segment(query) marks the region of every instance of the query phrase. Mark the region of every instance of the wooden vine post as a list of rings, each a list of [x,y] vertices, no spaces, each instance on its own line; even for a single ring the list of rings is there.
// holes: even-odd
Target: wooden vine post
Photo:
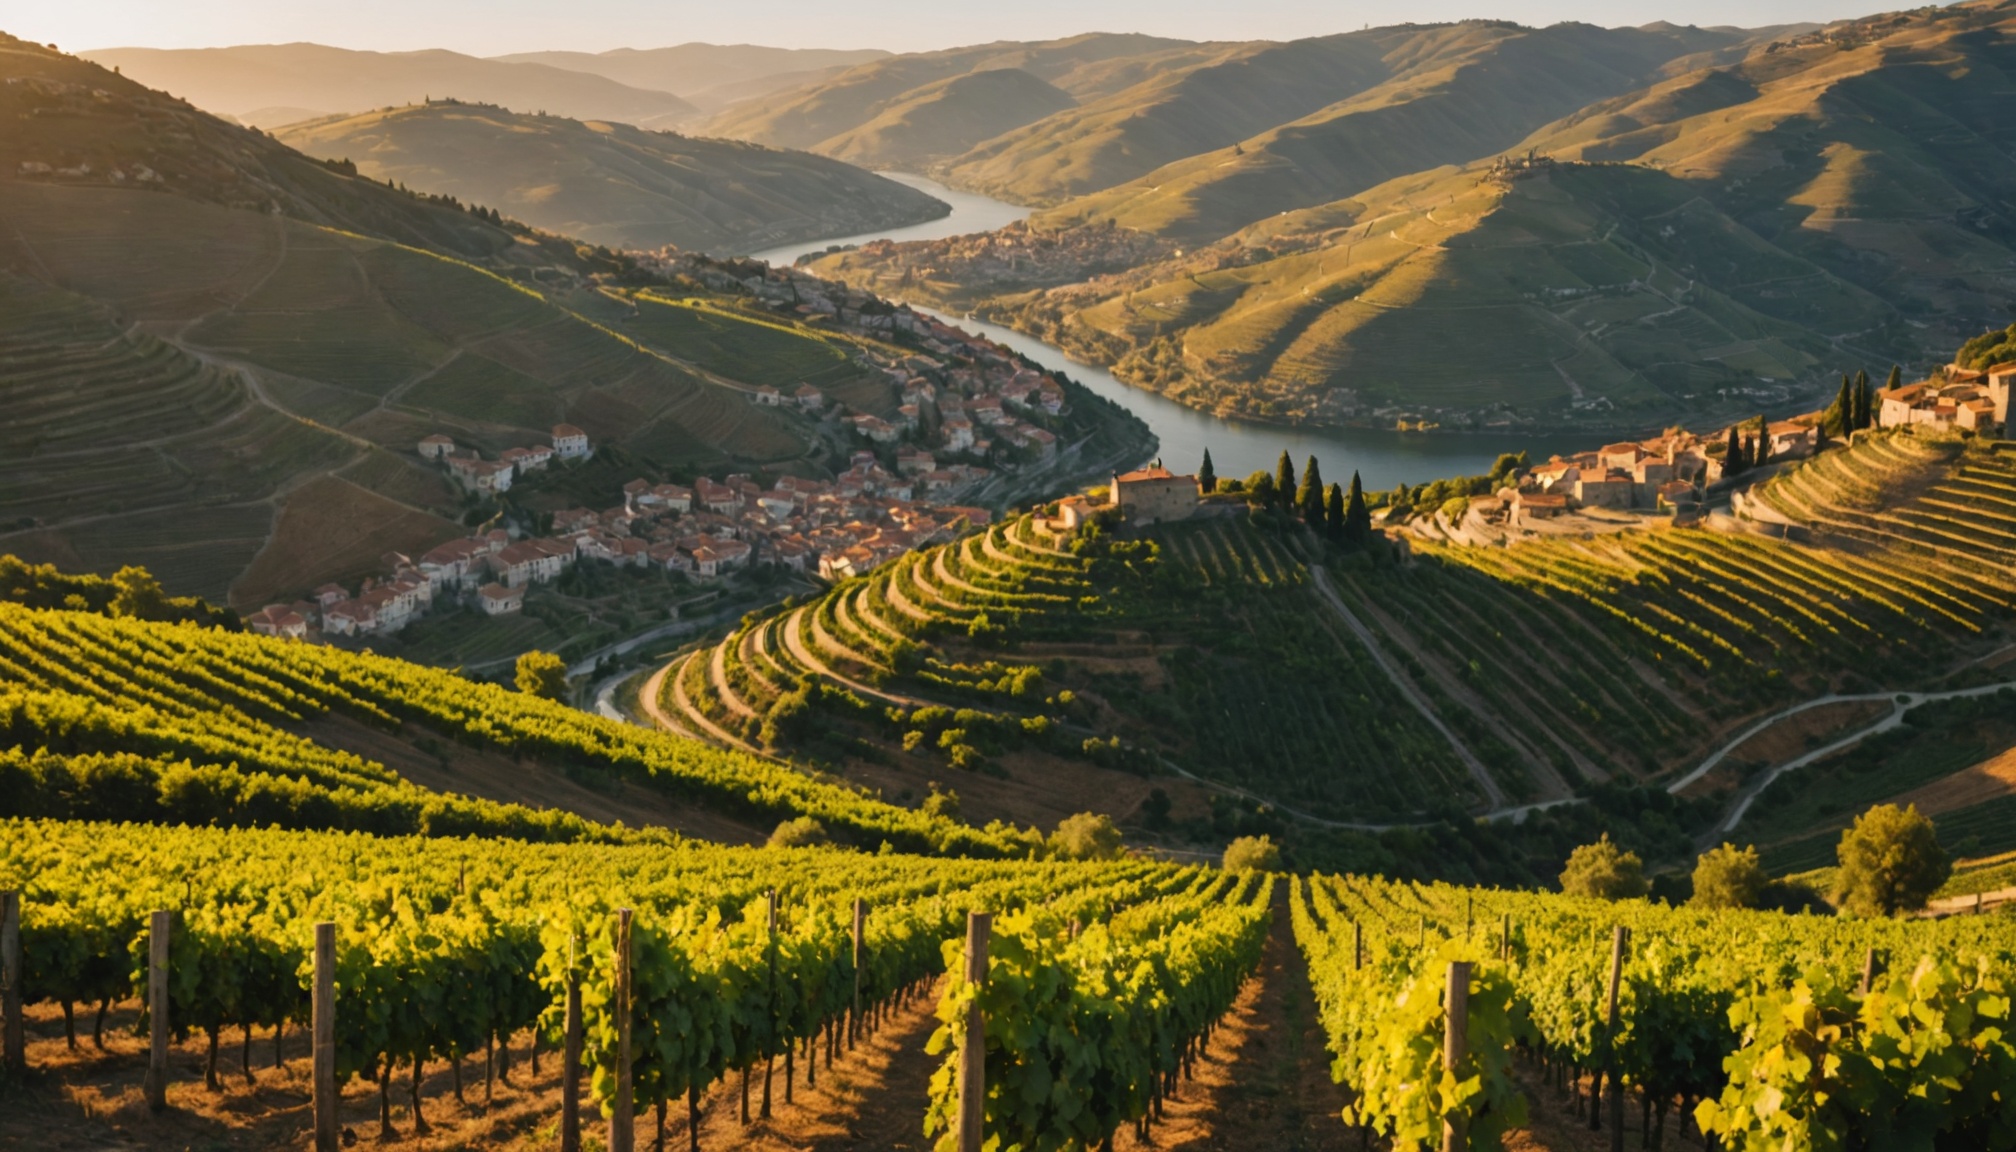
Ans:
[[[967,1009],[964,1038],[959,1051],[958,1152],[981,1152],[984,1136],[985,1089],[984,1059],[985,1047],[985,1022],[980,996],[988,977],[988,949],[991,930],[991,913],[969,912],[966,951],[966,980],[973,990],[973,998]]]
[[[1352,925],[1353,931],[1353,967],[1354,971],[1362,970],[1364,965],[1363,920],[1354,920]]]
[[[1467,1003],[1472,965],[1464,961],[1451,961],[1448,968],[1445,998],[1445,1026],[1443,1068],[1456,1073],[1467,1055]],[[1442,1152],[1467,1152],[1469,1147],[1467,1117],[1454,1113],[1444,1115]]]
[[[561,1098],[560,1152],[580,1152],[580,1079],[583,1042],[582,996],[578,975],[570,970],[567,981],[563,1041]]]
[[[631,1015],[631,930],[633,911],[624,907],[616,912],[612,1008],[616,1016],[616,1086],[608,1128],[608,1152],[634,1152],[634,1104],[631,1059],[632,1024]]]
[[[777,976],[778,893],[774,887],[766,891],[766,938],[767,998],[768,1015],[764,1038],[764,1066],[759,1119],[769,1120],[772,1115],[772,1079],[778,1035]]]
[[[1881,973],[1881,963],[1878,950],[1872,947],[1866,951],[1860,985],[1860,994],[1865,997],[1869,995],[1876,979]]]
[[[1616,1037],[1619,1020],[1619,1001],[1621,974],[1629,937],[1629,928],[1618,924],[1613,931],[1611,956],[1606,1001],[1603,1066],[1598,1075],[1598,1094],[1604,1089],[1603,1081],[1607,1079],[1608,1101],[1610,1117],[1610,1145],[1613,1152],[1623,1152],[1623,1093],[1621,1089],[1616,1046]],[[1593,1098],[1589,1123],[1593,1131],[1601,1127],[1601,1109]]]
[[[148,1066],[143,1083],[143,1093],[150,1109],[159,1113],[167,1108],[168,1053],[170,1036],[168,1003],[169,995],[170,940],[173,913],[158,909],[150,914],[149,945],[148,1010],[150,1025],[150,1042]]]
[[[312,1108],[315,1152],[337,1152],[340,1146],[338,1116],[340,1100],[336,1078],[335,1002],[336,939],[334,923],[324,921],[314,925],[314,962],[311,1012]]]
[[[852,1004],[847,1023],[847,1048],[851,1053],[858,1039],[860,1031],[862,972],[864,958],[864,931],[866,911],[866,902],[857,897],[853,903],[852,936],[852,967],[853,979]]]
[[[24,968],[21,943],[21,893],[17,891],[0,892],[0,1067],[13,1075],[25,1070],[25,1033],[23,1000]]]
[[[1503,915],[1501,932],[1500,953],[1500,962],[1509,962],[1512,954],[1512,945],[1511,941],[1512,923],[1510,913],[1508,912]]]

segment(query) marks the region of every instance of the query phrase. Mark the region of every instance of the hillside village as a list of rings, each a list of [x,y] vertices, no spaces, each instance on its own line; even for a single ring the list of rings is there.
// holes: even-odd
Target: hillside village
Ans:
[[[1057,432],[1070,407],[1063,386],[1055,377],[1030,367],[1003,348],[922,313],[792,267],[776,267],[750,260],[724,261],[678,250],[663,250],[642,255],[639,262],[676,283],[684,278],[716,291],[747,293],[774,310],[878,340],[904,339],[924,350],[900,356],[893,349],[865,347],[857,354],[865,364],[886,376],[898,402],[896,418],[828,409],[828,400],[817,388],[805,384],[788,396],[779,388],[764,386],[750,390],[755,403],[777,406],[791,404],[848,424],[859,439],[877,446],[911,445],[946,456],[959,455],[1005,468],[1054,460],[1060,446]],[[936,485],[949,488],[951,481],[937,477]]]
[[[338,583],[325,584],[303,601],[267,606],[246,619],[249,627],[263,634],[306,639],[311,633],[335,637],[395,634],[442,601],[467,602],[493,617],[522,610],[528,588],[551,582],[579,562],[594,561],[627,568],[655,568],[706,584],[762,562],[836,581],[868,570],[895,556],[991,522],[988,509],[919,500],[919,495],[971,483],[982,470],[960,465],[938,470],[929,454],[911,448],[899,456],[899,473],[891,473],[867,450],[855,452],[847,470],[831,481],[784,476],[766,490],[746,474],[698,478],[692,486],[636,479],[623,486],[623,504],[607,509],[570,508],[552,514],[550,534],[533,536],[497,526],[438,546],[415,558],[395,553],[385,557],[386,575],[368,579],[355,595]],[[586,459],[594,451],[584,432],[564,423],[553,430],[553,445],[508,449],[494,462],[460,449],[444,434],[430,434],[416,447],[421,457],[441,463],[470,490],[496,494],[553,461]]]

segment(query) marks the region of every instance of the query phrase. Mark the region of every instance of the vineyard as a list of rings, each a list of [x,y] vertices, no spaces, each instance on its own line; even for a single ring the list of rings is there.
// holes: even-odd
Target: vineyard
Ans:
[[[1205,1031],[1227,1010],[1259,958],[1274,881],[1149,863],[1021,863],[726,848],[702,844],[609,846],[15,821],[0,823],[0,891],[19,891],[25,1000],[94,1008],[145,993],[148,1009],[208,1036],[207,1085],[215,1091],[222,1036],[309,1025],[315,924],[333,925],[334,1075],[376,1088],[382,1134],[390,1137],[394,1069],[406,1071],[415,1133],[426,1130],[420,1083],[428,1063],[457,1062],[531,1032],[533,1061],[573,1039],[604,1116],[627,1103],[632,1113],[691,1111],[707,1087],[739,1072],[746,1115],[750,1079],[760,1075],[766,1116],[776,1072],[788,1086],[897,1005],[922,996],[957,958],[969,911],[1004,913],[984,988],[947,981],[939,1014],[952,1019],[976,996],[988,1016],[989,1126],[1028,1142],[1065,1128],[1088,1144],[1148,1115]],[[155,914],[173,913],[165,952],[154,942]]]
[[[976,856],[1020,854],[1017,841],[881,801],[774,762],[713,749],[439,670],[380,657],[236,633],[0,605],[0,814],[550,840],[607,840],[659,835],[590,822],[570,813],[421,788],[381,761],[346,747],[384,745],[401,752],[452,746],[549,766],[553,774],[599,786],[629,781],[674,803],[719,812],[765,830],[780,819],[813,816],[842,842]]]
[[[840,760],[857,757],[985,772],[1032,761],[1158,774],[1171,766],[1326,817],[1361,820],[1482,802],[1485,794],[1446,740],[1413,709],[1360,641],[1319,601],[1310,567],[1317,545],[1230,519],[1171,526],[1143,541],[1061,537],[1022,517],[956,541],[905,555],[874,572],[746,625],[673,663],[663,678],[658,704],[677,729],[727,747]],[[1514,773],[1502,783],[1511,792],[1530,795],[1530,783]]]
[[[1866,437],[1768,481],[1762,499],[1803,492],[1832,528],[1797,539],[1681,528],[1478,548],[1417,542],[1410,563],[1371,562],[1264,519],[1216,518],[1157,527],[1135,539],[1057,535],[1029,517],[912,554],[746,626],[670,667],[657,702],[677,729],[726,747],[814,758],[853,775],[872,764],[998,772],[1052,762],[1146,773],[1182,772],[1311,817],[1336,821],[1396,821],[1567,796],[1591,784],[1661,784],[1692,767],[1757,715],[1830,692],[1875,693],[1922,687],[2003,643],[2016,593],[2016,460],[1992,449],[1897,437]]]
[[[1574,1112],[1614,1129],[1611,1147],[1620,1149],[1629,1106],[1643,1147],[1662,1147],[1670,1119],[1733,1148],[2007,1148],[2016,1145],[2007,1102],[2016,1087],[2016,1051],[2008,1032],[2016,927],[2006,918],[1964,917],[1940,921],[1844,920],[1752,912],[1702,912],[1654,904],[1318,876],[1294,884],[1293,931],[1312,970],[1336,1076],[1356,1097],[1344,1118],[1407,1149],[1441,1144],[1446,1123],[1482,1148],[1525,1121],[1530,1095],[1566,1099]]]
[[[768,1116],[779,1077],[786,1104],[892,1016],[934,1006],[928,1097],[894,1122],[950,1150],[969,1129],[1001,1149],[1144,1147],[1207,1062],[1226,1061],[1217,1039],[1260,981],[1308,978],[1330,1070],[1349,1103],[1311,1121],[1319,1146],[1421,1147],[1492,1147],[1551,1112],[1590,1121],[1650,1148],[1714,1137],[1725,1147],[2006,1148],[2015,1051],[2007,1031],[2016,927],[2007,917],[1869,920],[1726,911],[1326,875],[1284,877],[1142,862],[1014,862],[676,844],[576,844],[15,820],[0,823],[0,893],[19,892],[19,986],[29,1005],[60,1005],[65,1020],[139,997],[152,1025],[196,1033],[206,1091],[221,1092],[220,1068],[251,1067],[252,1038],[309,1029],[317,980],[325,980],[332,1092],[350,1085],[353,1117],[374,1101],[380,1137],[420,1136],[452,1106],[422,1091],[429,1066],[452,1065],[459,1103],[463,1063],[515,1048],[576,1069],[586,1124],[607,1117],[611,1138],[653,1115],[664,1148],[670,1123],[698,1148],[701,1108]],[[1261,964],[1276,930],[1288,933],[1299,969],[1284,975]]]

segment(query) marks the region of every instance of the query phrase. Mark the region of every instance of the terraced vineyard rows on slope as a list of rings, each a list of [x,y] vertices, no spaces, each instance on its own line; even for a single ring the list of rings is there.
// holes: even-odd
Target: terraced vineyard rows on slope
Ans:
[[[1205,778],[1248,787],[1279,801],[1336,819],[1405,813],[1480,793],[1446,739],[1421,720],[1355,638],[1321,606],[1310,585],[1304,543],[1231,521],[1171,527],[1149,542],[1059,538],[1029,517],[898,559],[872,574],[749,626],[676,666],[660,705],[696,728],[717,727],[733,741],[844,758],[875,748],[873,755],[972,768],[1033,759],[1155,771],[1164,757]]]
[[[814,753],[837,764],[879,760],[922,769],[1084,761],[1151,772],[1168,765],[1312,817],[1344,821],[1402,821],[1488,799],[1465,760],[1479,764],[1507,805],[1566,796],[1585,784],[1658,782],[1692,766],[1752,716],[1833,691],[1877,692],[1914,687],[2002,644],[2016,597],[2016,461],[1989,446],[1871,434],[1771,478],[1755,498],[1812,522],[1812,539],[1683,528],[1529,540],[1501,549],[1417,543],[1411,558],[1345,552],[1267,514],[1160,525],[1142,534],[1061,537],[1028,517],[913,554],[763,621],[683,665],[687,709],[749,746]],[[1347,612],[1336,612],[1311,581],[1317,563]],[[1350,619],[1363,623],[1385,664],[1373,658]],[[1417,699],[1442,723],[1440,731],[1414,710]]]

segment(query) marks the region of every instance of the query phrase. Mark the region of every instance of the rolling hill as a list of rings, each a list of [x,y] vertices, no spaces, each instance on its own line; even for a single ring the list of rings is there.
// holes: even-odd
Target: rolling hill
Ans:
[[[995,135],[1062,109],[1055,96],[1025,81],[1004,78],[1014,102],[1002,110],[987,105],[1002,94],[1003,78],[946,88],[952,81],[999,69],[1018,70],[1080,101],[1137,84],[1157,66],[1200,50],[1195,44],[1142,35],[1092,34],[1055,41],[1027,43],[1007,42],[893,57],[863,64],[797,87],[732,104],[707,121],[706,132],[829,154],[851,146],[850,160],[872,168],[951,158]],[[933,134],[914,143],[893,132],[866,131],[893,111],[898,123],[911,116]],[[877,144],[893,150],[886,155],[876,150]]]
[[[832,159],[738,142],[645,131],[625,124],[526,114],[482,104],[438,101],[292,125],[276,138],[306,154],[330,160],[351,160],[369,177],[493,207],[537,227],[613,247],[647,249],[667,245],[726,254],[752,251],[787,243],[912,224],[944,214],[946,206],[922,192]]]
[[[651,127],[670,127],[696,116],[698,108],[668,91],[634,87],[603,76],[542,63],[488,60],[443,50],[390,53],[351,50],[307,43],[202,49],[107,48],[88,53],[88,58],[148,86],[173,93],[204,109],[267,128],[314,116],[346,114],[390,106],[421,103],[432,97],[455,98],[574,118],[616,120]]]
[[[970,800],[1067,789],[1082,764],[1129,767],[1186,792],[1193,785],[1260,800],[1320,828],[1322,820],[1385,823],[1564,799],[1600,788],[1676,787],[1694,766],[1765,713],[1832,692],[1868,693],[1976,683],[1995,674],[1968,666],[2007,647],[2016,595],[2005,490],[2016,483],[2016,461],[1997,447],[1912,435],[1867,434],[1771,480],[1764,496],[1815,531],[1796,543],[1741,530],[1657,529],[1484,548],[1416,541],[1413,558],[1377,548],[1356,554],[1233,502],[1213,516],[1126,534],[1061,534],[1028,517],[902,559],[818,597],[758,618],[668,667],[658,698],[671,725],[724,746],[813,756],[882,789],[951,778]],[[1724,771],[1684,791],[1724,802],[1744,779]]]
[[[1140,233],[1098,228],[1038,231],[838,254],[818,262],[822,273],[960,308],[980,307],[1184,403],[1250,419],[1389,422],[1397,412],[1447,423],[1548,421],[1648,426],[1683,412],[1695,420],[1735,419],[1801,394],[1799,384],[1840,360],[1823,328],[1878,329],[1895,316],[1880,298],[1811,261],[1763,241],[1669,174],[1629,165],[1546,165],[1495,174],[1449,169],[1394,181],[1345,203],[1275,217],[1222,243],[1129,266],[1090,259]]]
[[[832,258],[831,272],[986,313],[1114,367],[1123,378],[1222,414],[1296,421],[1640,429],[1678,420],[1719,420],[1745,405],[1783,411],[1809,405],[1841,367],[1929,366],[1964,337],[1999,320],[2016,287],[2009,129],[1992,111],[2008,100],[2012,59],[2006,11],[1976,4],[1848,21],[1819,30],[1521,28],[1491,23],[1374,30],[1296,47],[1332,63],[1337,102],[1130,177],[1133,136],[1184,108],[1183,124],[1214,125],[1199,102],[1229,64],[1207,66],[1028,125],[937,169],[948,179],[1050,206],[1014,238],[925,242]],[[1167,247],[1163,259],[1115,275],[1113,230],[1149,235]],[[1181,136],[1162,127],[1155,138],[1202,148],[1211,131]]]
[[[796,86],[844,69],[888,57],[888,52],[876,49],[788,49],[746,44],[718,45],[697,42],[652,49],[620,48],[604,52],[538,51],[492,57],[500,62],[537,64],[598,75],[636,88],[673,93],[707,111],[767,91]]]
[[[9,413],[0,460],[0,552],[104,572],[135,561],[153,565],[171,590],[252,608],[330,581],[381,573],[388,549],[411,553],[464,534],[473,503],[412,451],[418,438],[439,430],[488,453],[547,441],[556,422],[572,422],[639,472],[694,474],[791,467],[819,472],[826,449],[810,419],[750,402],[747,388],[815,374],[829,394],[847,401],[888,392],[853,361],[854,343],[721,307],[711,312],[718,339],[695,344],[678,325],[638,324],[639,306],[601,291],[652,281],[626,260],[574,240],[500,224],[451,200],[408,193],[321,162],[75,57],[12,39],[0,41],[0,117],[17,126],[0,137],[0,376]]]

